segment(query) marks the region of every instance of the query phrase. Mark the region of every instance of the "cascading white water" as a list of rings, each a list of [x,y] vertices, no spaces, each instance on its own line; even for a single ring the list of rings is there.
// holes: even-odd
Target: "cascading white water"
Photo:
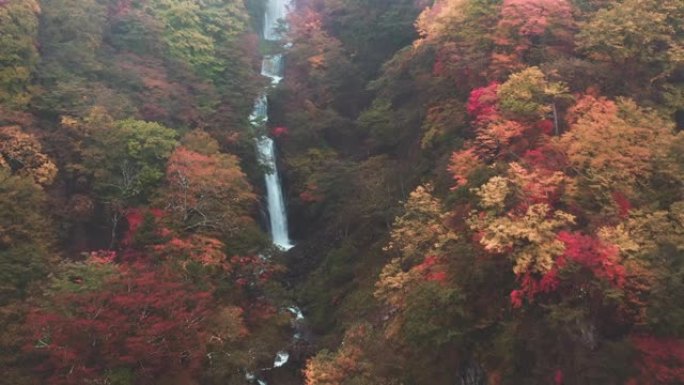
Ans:
[[[289,238],[286,209],[277,168],[275,145],[274,140],[264,135],[256,139],[256,143],[261,163],[266,168],[265,179],[271,236],[273,243],[281,249],[288,250],[293,246]],[[289,0],[269,0],[265,11],[263,36],[264,40],[275,41],[281,38],[278,28],[278,21],[284,19],[288,8],[290,4]],[[262,61],[261,74],[270,78],[273,85],[277,85],[282,79],[282,55],[266,55]],[[265,90],[256,101],[250,120],[255,127],[263,126],[268,121],[268,104]]]
[[[284,21],[287,15],[288,8],[291,6],[290,0],[268,0],[266,7],[264,16],[263,37],[266,40],[273,41],[278,40],[282,37],[278,28],[280,20]]]
[[[277,85],[282,79],[283,68],[282,67],[282,57],[281,53],[276,55],[266,55],[262,60],[262,65],[261,74],[268,77],[272,79],[272,84]]]
[[[262,163],[267,169],[265,172],[265,179],[272,240],[275,245],[286,250],[292,247],[288,235],[287,220],[285,206],[275,160],[275,148],[274,141],[265,135],[257,139],[257,146]]]

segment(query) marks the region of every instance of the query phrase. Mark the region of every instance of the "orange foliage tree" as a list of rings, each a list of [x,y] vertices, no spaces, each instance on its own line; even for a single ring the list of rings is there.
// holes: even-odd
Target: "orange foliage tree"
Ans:
[[[239,159],[232,155],[219,153],[217,143],[205,133],[193,133],[203,139],[198,141],[189,135],[185,140],[186,145],[179,146],[170,156],[166,171],[166,187],[163,194],[166,207],[175,223],[185,230],[204,231],[215,234],[232,234],[251,220],[248,215],[256,197],[239,165]]]

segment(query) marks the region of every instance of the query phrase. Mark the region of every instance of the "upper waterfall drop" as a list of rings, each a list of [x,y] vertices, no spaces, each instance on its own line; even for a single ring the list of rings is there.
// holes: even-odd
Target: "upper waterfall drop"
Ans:
[[[279,20],[285,20],[289,8],[291,4],[291,0],[268,0],[264,15],[264,24],[263,37],[265,40],[272,41],[278,40],[282,37],[278,29],[278,24]]]
[[[266,168],[264,177],[266,187],[268,211],[272,241],[279,249],[288,250],[293,246],[289,238],[286,209],[277,167],[275,142],[265,134],[255,139],[260,162]],[[264,40],[271,41],[279,40],[281,35],[278,29],[278,21],[285,18],[290,4],[290,0],[269,0],[265,11],[263,36]],[[283,79],[282,54],[266,55],[262,58],[261,74],[271,79],[271,85],[275,86]],[[252,125],[258,128],[268,123],[268,110],[267,89],[257,98],[250,119]]]

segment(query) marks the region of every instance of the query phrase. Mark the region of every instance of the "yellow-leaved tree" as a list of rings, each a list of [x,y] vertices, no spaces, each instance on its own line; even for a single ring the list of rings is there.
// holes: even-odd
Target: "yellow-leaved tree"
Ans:
[[[669,143],[673,138],[671,125],[652,112],[639,108],[632,100],[624,99],[615,102],[591,96],[584,96],[570,112],[568,119],[571,126],[556,142],[558,149],[565,153],[570,171],[581,177],[579,183],[588,190],[598,199],[608,199],[612,192],[619,191],[633,197],[641,186],[645,185],[654,172],[654,162],[664,157]]]
[[[375,297],[394,310],[402,310],[406,303],[406,294],[419,282],[435,276],[448,245],[457,240],[457,234],[447,226],[448,215],[444,211],[441,201],[432,195],[432,185],[418,186],[411,194],[405,205],[405,213],[401,216],[396,218],[390,235],[391,240],[385,248],[394,258],[384,267],[376,284]],[[387,328],[389,335],[397,332],[401,322],[401,316],[392,320]]]
[[[22,175],[31,177],[37,184],[44,186],[48,185],[52,183],[58,171],[56,166],[43,151],[41,144],[34,135],[24,132],[19,126],[8,126],[4,127],[0,127],[0,167],[7,168],[14,174]]]

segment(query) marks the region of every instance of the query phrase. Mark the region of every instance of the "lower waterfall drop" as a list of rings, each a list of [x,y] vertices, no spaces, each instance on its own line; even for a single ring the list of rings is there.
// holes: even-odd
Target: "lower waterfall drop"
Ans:
[[[275,142],[267,136],[263,136],[256,139],[256,142],[260,160],[266,168],[265,175],[265,181],[267,196],[268,211],[270,222],[270,230],[273,243],[281,249],[287,250],[293,247],[289,238],[285,204],[276,163]]]

